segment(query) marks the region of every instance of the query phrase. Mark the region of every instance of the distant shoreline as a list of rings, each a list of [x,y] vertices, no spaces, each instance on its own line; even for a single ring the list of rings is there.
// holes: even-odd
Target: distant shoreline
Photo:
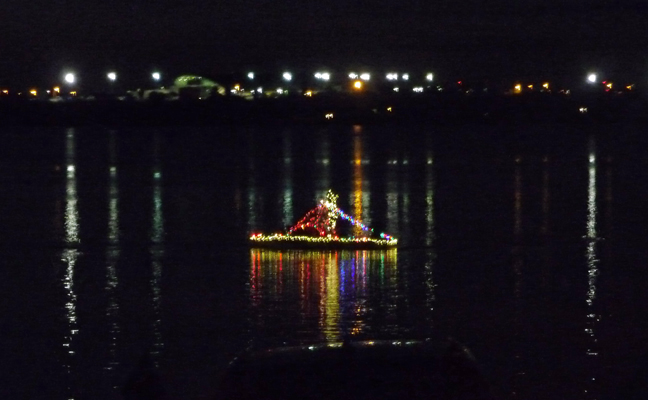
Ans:
[[[202,101],[154,101],[80,100],[53,102],[41,100],[22,101],[6,100],[0,101],[0,127],[15,126],[91,126],[96,125],[120,127],[135,126],[201,126],[223,124],[318,124],[345,123],[377,124],[397,122],[436,124],[434,123],[526,123],[549,122],[555,123],[618,122],[624,121],[639,122],[648,121],[648,101],[640,95],[575,97],[553,95],[523,96],[508,95],[480,96],[375,96],[365,95],[361,96],[316,96],[312,98],[294,97],[275,99],[245,100],[233,97],[225,97]]]

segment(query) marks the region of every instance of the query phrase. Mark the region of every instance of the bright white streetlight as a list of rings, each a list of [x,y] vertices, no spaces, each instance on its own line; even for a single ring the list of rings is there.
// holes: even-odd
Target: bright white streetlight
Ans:
[[[283,79],[287,81],[291,81],[292,79],[292,74],[289,72],[284,72],[283,75]]]
[[[358,78],[358,74],[354,72],[350,72],[352,73],[348,73],[350,74],[348,75],[350,79],[356,79]]]
[[[315,78],[320,80],[329,81],[330,79],[330,73],[326,72],[319,72],[315,73]]]
[[[158,81],[161,79],[161,74],[158,72],[153,72],[151,76],[152,76],[153,80]]]
[[[398,74],[396,73],[388,73],[386,76],[387,80],[397,80],[398,78]]]
[[[409,74],[403,74],[402,77],[402,79],[406,81],[409,80]]]
[[[253,72],[249,72],[247,75],[248,78],[252,80],[254,79],[255,75]]]
[[[370,80],[370,74],[368,73],[363,73],[360,75],[360,79],[366,81]]]
[[[594,73],[590,73],[587,78],[588,82],[593,83],[595,83],[597,80],[597,75]]]
[[[107,75],[107,77],[109,80],[114,82],[117,78],[117,74],[114,72],[109,72]]]
[[[75,75],[72,73],[67,73],[64,78],[67,83],[72,84],[75,82]]]
[[[432,73],[428,73],[426,76],[426,80],[431,82],[432,80],[433,82],[433,75]]]

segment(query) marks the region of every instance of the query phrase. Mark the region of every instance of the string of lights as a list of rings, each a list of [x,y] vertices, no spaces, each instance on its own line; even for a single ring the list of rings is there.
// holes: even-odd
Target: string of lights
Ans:
[[[307,212],[305,216],[289,229],[286,234],[281,233],[266,235],[259,233],[250,235],[250,240],[257,243],[297,243],[320,244],[359,244],[363,245],[370,244],[381,247],[388,246],[393,246],[397,245],[397,240],[390,235],[380,232],[380,239],[369,237],[374,231],[359,220],[341,210],[337,205],[338,196],[329,190],[326,195],[315,208]],[[336,228],[338,217],[359,228],[366,234],[360,237],[353,236],[341,237],[337,234]],[[305,235],[310,231],[314,236]]]

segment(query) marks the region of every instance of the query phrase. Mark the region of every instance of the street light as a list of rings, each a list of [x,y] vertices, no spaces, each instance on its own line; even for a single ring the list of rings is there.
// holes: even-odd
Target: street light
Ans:
[[[594,73],[590,73],[587,78],[587,81],[590,83],[595,83],[597,80],[597,75]]]
[[[432,80],[433,82],[433,75],[432,73],[428,73],[426,76],[426,80],[431,82]]]
[[[251,80],[253,80],[255,76],[256,75],[252,72],[249,72],[247,75],[247,77]]]
[[[284,72],[283,75],[283,79],[286,81],[290,82],[292,79],[292,74],[289,72]]]
[[[67,83],[72,84],[75,82],[76,78],[74,74],[72,73],[67,73],[64,78]]]
[[[107,78],[111,81],[113,82],[116,81],[117,77],[117,74],[114,72],[110,72],[107,74]]]
[[[153,72],[152,75],[153,80],[158,81],[160,81],[161,77],[161,74],[158,72]]]

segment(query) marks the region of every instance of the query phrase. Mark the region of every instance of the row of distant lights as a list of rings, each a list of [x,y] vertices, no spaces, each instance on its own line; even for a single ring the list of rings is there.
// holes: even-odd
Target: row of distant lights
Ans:
[[[386,74],[386,79],[392,81],[399,81],[397,80],[407,81],[410,79],[410,75],[406,73],[400,75],[397,73],[391,72]],[[371,74],[367,73],[359,73],[352,72],[347,76],[351,79],[359,79],[365,81],[369,81],[371,78]],[[331,77],[331,74],[327,72],[315,72],[314,77],[319,80],[329,81]],[[64,78],[67,83],[72,84],[76,82],[76,77],[74,73],[66,73]],[[591,83],[596,83],[598,78],[597,74],[592,73],[587,76],[587,81]],[[113,82],[117,80],[117,72],[110,72],[106,74],[108,79]],[[288,72],[283,72],[283,79],[289,82],[292,81],[293,77],[292,73]],[[157,81],[161,80],[161,74],[158,72],[153,72],[151,76],[153,80]],[[425,79],[430,82],[433,81],[434,77],[432,73],[427,73]],[[252,81],[256,75],[252,72],[248,72],[247,77]]]
[[[70,84],[74,84],[76,81],[76,75],[70,72],[65,74],[64,79],[66,83]],[[117,73],[115,72],[108,72],[107,75],[107,79],[112,82],[116,81],[117,79]],[[160,81],[161,79],[161,74],[158,72],[154,72],[150,75],[154,81]]]
[[[366,72],[360,73],[352,72],[347,75],[351,79],[359,79],[363,81],[367,81],[371,80],[371,74]],[[316,72],[314,75],[315,79],[325,81],[329,81],[331,78],[331,74],[327,72]],[[387,80],[395,81],[399,80],[399,73],[387,73],[386,76]],[[282,76],[284,80],[289,82],[292,81],[293,77],[292,73],[288,72],[284,72]],[[405,74],[400,75],[400,79],[404,81],[408,81],[410,77],[406,72]],[[433,79],[433,74],[429,72],[426,76],[426,80],[431,82]],[[255,79],[255,74],[252,72],[248,72],[247,77],[251,80]]]
[[[410,79],[410,75],[406,73],[401,75],[392,72],[386,74],[386,79],[390,81],[399,81],[397,80],[407,81]],[[359,79],[363,81],[369,81],[371,78],[371,74],[367,73],[359,73],[352,72],[347,76],[351,79]],[[329,81],[331,77],[331,74],[327,72],[315,72],[314,77],[319,80]],[[67,73],[64,78],[67,83],[72,84],[76,82],[76,77],[74,73]],[[597,74],[592,73],[587,76],[587,81],[591,83],[596,83],[597,79]],[[117,72],[110,72],[106,74],[108,79],[113,82],[117,80]],[[293,77],[292,73],[288,72],[284,72],[282,76],[284,80],[289,82],[292,81]],[[153,80],[158,81],[162,78],[160,72],[153,72],[151,76]],[[426,81],[432,82],[434,77],[432,73],[428,73],[425,77]],[[252,72],[248,72],[247,77],[251,80],[255,79],[255,74]]]

